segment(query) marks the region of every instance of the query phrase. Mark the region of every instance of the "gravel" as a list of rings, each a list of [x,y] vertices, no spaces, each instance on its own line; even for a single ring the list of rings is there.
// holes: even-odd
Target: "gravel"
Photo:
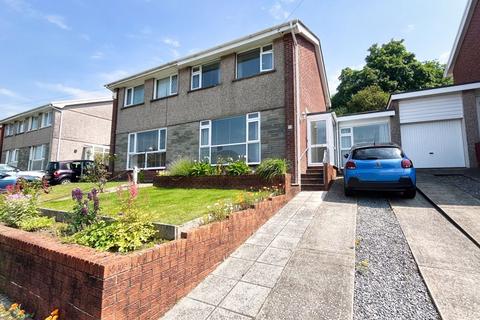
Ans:
[[[430,297],[399,224],[386,199],[370,197],[369,198],[359,198],[356,231],[356,266],[354,300],[354,319],[441,319]]]
[[[480,181],[474,179],[463,175],[446,175],[442,176],[438,175],[440,176],[435,176],[435,180],[442,183],[454,185],[463,191],[480,200]]]

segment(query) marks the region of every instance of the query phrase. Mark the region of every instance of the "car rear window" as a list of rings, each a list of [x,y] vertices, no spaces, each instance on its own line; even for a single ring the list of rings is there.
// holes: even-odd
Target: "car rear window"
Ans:
[[[402,159],[402,152],[399,148],[393,147],[374,147],[370,148],[365,148],[353,150],[352,159],[359,160],[367,160],[390,159]]]

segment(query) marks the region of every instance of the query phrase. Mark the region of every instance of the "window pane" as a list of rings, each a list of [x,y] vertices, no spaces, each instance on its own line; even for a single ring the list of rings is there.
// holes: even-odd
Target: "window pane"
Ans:
[[[256,163],[260,162],[260,144],[258,143],[254,143],[252,144],[248,144],[248,158],[247,162],[250,163]]]
[[[212,156],[211,163],[213,164],[222,163],[226,163],[232,161],[240,160],[245,159],[246,151],[246,147],[245,143],[240,145],[224,146],[216,147],[212,147],[211,152]]]
[[[169,94],[170,78],[165,78],[157,81],[157,98],[160,98],[168,96]]]
[[[129,162],[129,167],[133,169],[136,165],[139,168],[144,168],[145,164],[145,155],[143,152],[142,154],[138,154],[130,155]]]
[[[132,104],[132,89],[128,89],[127,92],[126,105],[128,105]]]
[[[43,148],[40,146],[36,146],[38,147],[34,147],[33,158],[37,160],[40,159],[42,159],[43,153]]]
[[[140,152],[157,151],[158,149],[158,139],[159,139],[157,130],[153,131],[151,131],[139,133],[137,135],[137,147],[136,152]]]
[[[326,121],[321,120],[323,121],[312,121],[311,124],[311,143],[312,145],[321,144],[326,144]]]
[[[209,130],[208,128],[205,128],[201,129],[201,144],[202,146],[207,145],[209,145]]]
[[[137,104],[145,102],[144,101],[144,85],[142,85],[135,87],[134,90],[133,104]]]
[[[240,143],[245,142],[246,136],[246,125],[245,116],[216,120],[212,120],[212,145],[230,144],[235,143]]]
[[[42,169],[43,161],[41,160],[33,160],[35,161],[31,161],[31,166],[30,170],[42,170],[43,168]]]
[[[339,131],[343,134],[347,134],[351,133],[351,128],[343,128]]]
[[[324,158],[324,154],[326,149],[326,147],[313,147],[311,148],[311,152],[312,160],[311,158],[312,163],[322,163]]]
[[[209,160],[209,154],[210,148],[208,147],[202,147],[204,148],[200,148],[200,159],[198,159],[202,162],[204,161],[208,162]]]
[[[129,137],[129,152],[135,152],[134,146],[135,140],[135,135],[133,134],[132,133]]]
[[[212,64],[203,66],[202,69],[202,87],[208,87],[216,85],[220,82],[220,63],[214,63]]]
[[[355,144],[362,143],[374,143],[389,142],[388,124],[380,124],[364,126],[356,127],[353,128],[353,135]]]
[[[198,75],[193,75],[192,78],[192,89],[200,88],[199,87],[200,75],[196,74]]]
[[[248,133],[248,139],[249,141],[253,141],[258,140],[258,122],[250,122],[248,123],[249,129],[248,127],[249,132]]]
[[[172,75],[171,82],[171,90],[170,94],[176,94],[178,91],[178,77],[179,76],[175,75],[173,77]]]
[[[271,53],[268,53],[262,54],[262,69],[263,71],[268,70],[272,70],[273,68],[273,53],[269,52]]]
[[[346,149],[351,148],[351,137],[349,136],[345,137],[341,137],[341,147],[342,149]]]
[[[147,154],[147,168],[164,167],[165,165],[165,157],[166,153],[164,152],[159,152],[157,153],[151,153]]]
[[[256,49],[237,55],[237,68],[238,78],[242,78],[252,76],[260,72],[260,49]]]
[[[166,130],[160,130],[160,149],[162,150],[166,150]]]
[[[370,148],[358,149],[354,151],[352,155],[352,159],[361,160],[366,160],[389,159],[402,159],[402,154],[401,150],[395,147],[376,147],[374,148]]]

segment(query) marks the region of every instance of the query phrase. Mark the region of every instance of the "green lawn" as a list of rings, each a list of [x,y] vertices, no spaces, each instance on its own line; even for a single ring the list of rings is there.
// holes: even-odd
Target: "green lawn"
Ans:
[[[71,191],[76,188],[80,188],[82,191],[87,192],[91,191],[96,186],[92,183],[84,182],[77,183],[72,183],[64,185],[55,185],[51,187],[51,191],[47,194],[41,192],[39,201],[42,202],[61,199],[66,198],[71,199]],[[128,184],[125,182],[108,182],[105,189],[119,186],[123,184]]]
[[[139,194],[137,199],[138,209],[152,213],[152,221],[170,224],[179,225],[206,214],[209,206],[220,200],[234,199],[236,195],[243,191],[237,190],[206,189],[158,188],[154,187],[139,188]],[[119,211],[120,203],[116,192],[100,194],[101,215],[115,216]],[[41,207],[66,211],[72,209],[73,201],[70,199],[52,200],[41,203]],[[70,194],[71,190],[75,185],[71,184],[67,194]]]

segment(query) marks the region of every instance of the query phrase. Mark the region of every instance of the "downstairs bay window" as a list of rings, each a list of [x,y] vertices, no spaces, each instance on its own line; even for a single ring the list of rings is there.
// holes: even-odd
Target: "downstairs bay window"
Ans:
[[[200,161],[206,161],[215,164],[226,163],[239,160],[244,160],[249,164],[259,164],[261,159],[260,152],[260,113],[251,113],[246,115],[214,120],[208,120],[200,122],[200,144],[199,157]]]
[[[128,146],[127,169],[132,169],[136,167],[140,169],[164,169],[166,161],[166,138],[167,130],[164,128],[146,131],[130,133],[128,137]]]

